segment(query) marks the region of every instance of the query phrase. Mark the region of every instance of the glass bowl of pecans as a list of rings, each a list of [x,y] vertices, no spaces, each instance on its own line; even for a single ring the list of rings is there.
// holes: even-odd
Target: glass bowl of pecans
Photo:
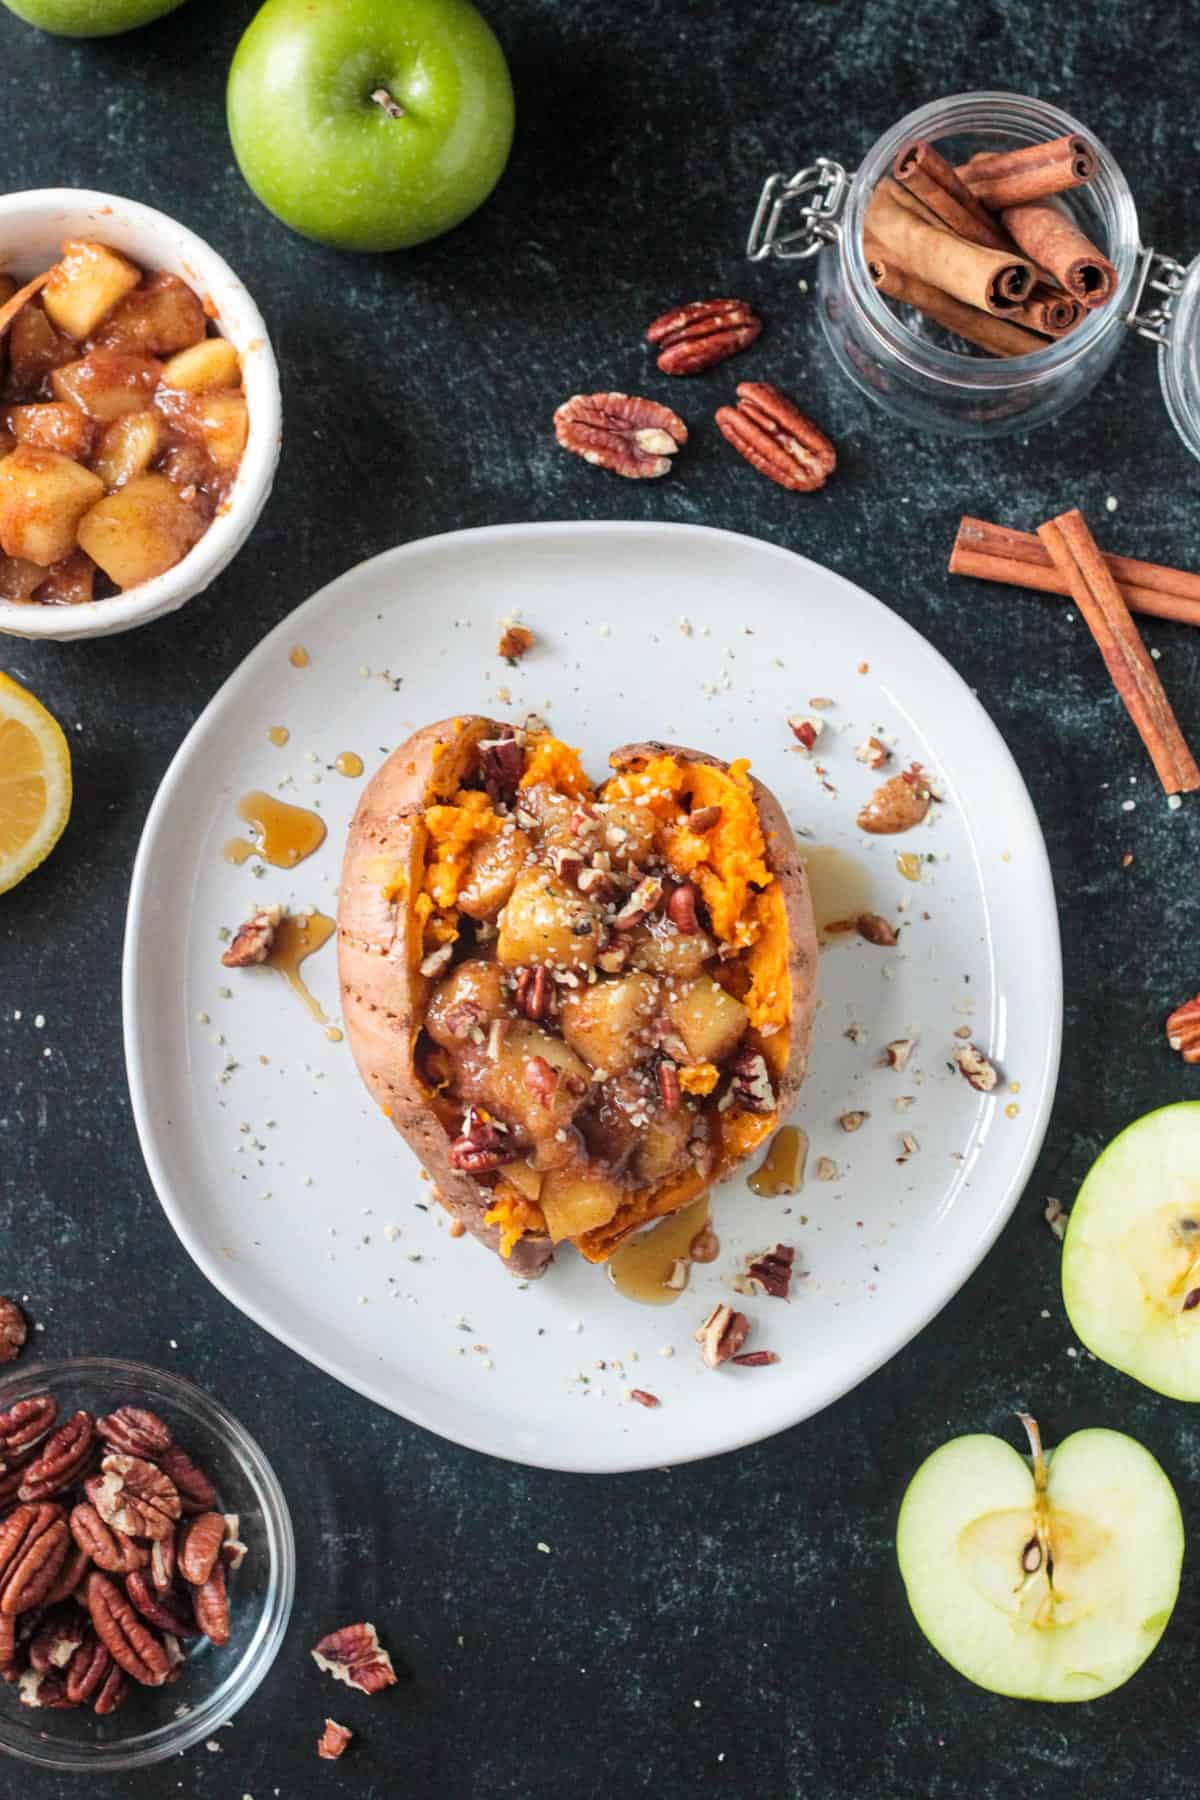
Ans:
[[[44,1768],[98,1772],[143,1767],[211,1739],[252,1695],[274,1661],[288,1623],[294,1591],[295,1547],[286,1499],[262,1450],[235,1418],[190,1382],[144,1365],[110,1358],[83,1358],[31,1366],[0,1382],[0,1751]]]
[[[261,313],[224,259],[186,227],[141,203],[87,190],[51,189],[0,195],[0,632],[32,638],[74,639],[120,633],[172,611],[211,584],[248,537],[271,490],[279,452],[281,415],[278,371]]]

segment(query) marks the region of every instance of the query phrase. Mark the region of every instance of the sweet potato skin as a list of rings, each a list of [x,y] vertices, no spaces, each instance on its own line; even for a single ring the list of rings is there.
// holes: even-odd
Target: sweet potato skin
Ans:
[[[422,816],[429,805],[450,799],[474,768],[479,741],[504,734],[495,720],[471,714],[437,722],[417,731],[391,754],[365,789],[350,829],[343,864],[338,913],[339,972],[347,1038],[367,1089],[428,1170],[441,1203],[479,1240],[498,1251],[499,1232],[483,1222],[493,1197],[491,1189],[449,1165],[450,1136],[413,1061],[431,982],[419,972],[424,948],[412,904],[421,884],[427,842]],[[787,1060],[775,1076],[779,1104],[773,1123],[780,1123],[793,1108],[806,1069],[816,1000],[817,939],[807,881],[787,816],[769,789],[750,777],[770,869],[779,884],[787,923],[790,1018]],[[615,771],[657,755],[724,768],[719,758],[684,747],[650,741],[623,746],[609,757]],[[520,1279],[543,1274],[554,1253],[549,1236],[526,1234],[514,1247],[505,1265]],[[702,1179],[689,1175],[664,1192],[655,1213],[675,1211],[705,1186]],[[591,1260],[605,1259],[625,1232],[603,1247],[580,1244]]]
[[[439,1200],[479,1241],[498,1251],[499,1231],[483,1222],[493,1197],[489,1189],[449,1165],[450,1137],[413,1062],[431,982],[419,972],[424,950],[411,905],[421,881],[427,837],[421,815],[430,804],[449,800],[473,768],[480,739],[502,735],[496,721],[473,715],[443,720],[416,731],[390,755],[364,790],[349,832],[343,863],[338,909],[338,960],[346,1036],[367,1089],[430,1174]],[[530,1235],[519,1240],[504,1266],[524,1280],[542,1273],[552,1256],[550,1238]]]

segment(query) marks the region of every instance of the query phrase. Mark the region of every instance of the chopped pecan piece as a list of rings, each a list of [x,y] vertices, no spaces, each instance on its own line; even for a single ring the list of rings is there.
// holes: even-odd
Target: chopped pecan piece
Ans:
[[[613,928],[619,931],[631,930],[656,911],[663,898],[664,885],[661,879],[651,876],[640,880],[624,905],[612,919]]]
[[[367,1694],[374,1694],[395,1683],[397,1678],[388,1652],[381,1646],[374,1624],[358,1623],[338,1629],[322,1638],[311,1652],[318,1667],[338,1680]]]
[[[519,661],[533,646],[536,640],[532,631],[525,626],[515,623],[509,623],[504,626],[497,647],[497,654],[515,666]]]
[[[999,1073],[992,1063],[985,1057],[973,1043],[967,1043],[958,1048],[955,1054],[955,1060],[960,1072],[972,1087],[986,1093],[994,1090],[999,1080]]]
[[[922,822],[927,815],[933,796],[928,781],[918,764],[914,764],[911,769],[896,775],[880,785],[857,815],[858,829],[871,834],[888,835],[904,832]]]
[[[716,827],[722,817],[722,807],[716,803],[695,810],[689,814],[686,822],[688,830],[697,835],[705,835]]]
[[[787,720],[788,726],[796,740],[804,750],[811,751],[824,728],[822,720],[792,714]]]
[[[353,1737],[354,1733],[331,1718],[326,1717],[323,1733],[317,1741],[318,1754],[321,1759],[334,1760],[340,1758]]]
[[[419,973],[424,977],[433,979],[441,975],[449,965],[453,956],[453,943],[440,944],[424,958],[419,966]]]
[[[715,299],[685,305],[662,314],[646,329],[645,340],[658,349],[657,366],[664,373],[681,376],[696,373],[715,365],[753,344],[761,333],[763,322],[746,301],[735,299]]]
[[[283,916],[283,907],[277,903],[258,910],[237,929],[232,941],[220,960],[225,967],[236,968],[260,965],[266,961],[273,947],[277,931]]]
[[[781,1360],[777,1352],[763,1350],[736,1355],[731,1360],[733,1364],[745,1367],[767,1366],[777,1363]]]
[[[224,1514],[225,1534],[221,1549],[221,1560],[228,1569],[233,1570],[240,1568],[248,1552],[248,1546],[240,1539],[240,1516],[235,1513]],[[451,1236],[464,1235],[465,1229],[458,1220],[452,1220],[449,1229]],[[459,1226],[458,1232],[453,1228]]]
[[[639,1389],[630,1390],[629,1398],[634,1402],[644,1407],[652,1409],[660,1406],[661,1402],[659,1398],[650,1391]]]
[[[0,1364],[13,1362],[19,1354],[27,1339],[27,1323],[21,1307],[12,1299],[0,1296]]]
[[[856,748],[855,755],[857,760],[876,771],[884,767],[890,759],[891,753],[889,749],[878,737],[870,735]]]
[[[813,491],[822,487],[836,466],[836,452],[830,440],[784,395],[767,383],[745,382],[737,385],[738,405],[720,407],[714,417],[723,436],[756,470],[791,491]]]
[[[1046,1200],[1043,1210],[1043,1216],[1051,1231],[1059,1241],[1064,1241],[1069,1217],[1069,1212],[1056,1197],[1050,1197]]]
[[[839,1116],[837,1122],[839,1126],[844,1132],[850,1133],[858,1131],[869,1115],[866,1111],[859,1109],[852,1109]]]
[[[1166,1034],[1169,1047],[1180,1054],[1184,1063],[1191,1065],[1200,1063],[1200,993],[1175,1009],[1166,1020]]]
[[[670,1059],[664,1058],[657,1063],[657,1081],[661,1102],[666,1112],[678,1112],[682,1102],[681,1086],[677,1067]]]
[[[889,921],[875,913],[863,913],[857,916],[857,928],[860,936],[866,941],[874,945],[884,947],[894,947],[898,942],[898,934]]]
[[[745,1279],[745,1290],[767,1296],[788,1299],[796,1252],[793,1246],[778,1243],[758,1256],[748,1258]]]
[[[515,994],[515,1001],[518,1011],[532,1022],[542,1022],[553,1015],[556,1007],[556,990],[545,965],[539,964],[531,968],[523,968],[518,972]]]
[[[472,1107],[465,1114],[463,1133],[450,1144],[448,1158],[451,1167],[472,1175],[487,1173],[496,1169],[511,1158],[511,1147],[507,1145],[497,1122],[483,1119]]]
[[[718,1304],[694,1334],[700,1346],[703,1359],[707,1366],[715,1369],[738,1354],[750,1332],[750,1323],[746,1316],[724,1304]]]
[[[710,1222],[706,1222],[691,1240],[689,1247],[689,1261],[701,1264],[707,1264],[715,1261],[720,1252],[720,1241]]]
[[[776,1098],[765,1058],[761,1052],[745,1050],[738,1055],[732,1066],[733,1077],[729,1091],[732,1103],[742,1110],[766,1114],[775,1110]]]
[[[817,1159],[815,1167],[816,1178],[823,1182],[830,1182],[837,1178],[838,1172],[836,1163],[829,1156],[822,1156]]]
[[[687,440],[687,426],[671,409],[644,398],[614,392],[572,396],[558,408],[553,418],[558,442],[566,449],[618,475],[634,479],[660,477],[669,471],[673,455]]]
[[[544,1057],[536,1055],[525,1059],[523,1066],[523,1079],[526,1087],[545,1109],[552,1105],[559,1079],[558,1071],[552,1067]]]
[[[700,929],[697,911],[697,894],[695,886],[690,882],[683,882],[672,889],[666,904],[666,916],[682,935],[695,935]]]
[[[482,740],[479,745],[480,772],[486,791],[495,803],[511,806],[516,796],[525,764],[525,750],[514,734],[510,734],[499,738]]]
[[[885,1045],[882,1061],[887,1066],[900,1072],[906,1068],[915,1045],[915,1039],[905,1038],[892,1041]]]

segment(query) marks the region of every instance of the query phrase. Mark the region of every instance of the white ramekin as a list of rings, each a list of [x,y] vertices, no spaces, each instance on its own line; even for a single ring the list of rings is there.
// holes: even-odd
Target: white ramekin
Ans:
[[[173,611],[207,587],[226,566],[249,535],[271,491],[280,448],[281,406],[277,365],[262,318],[251,296],[224,260],[198,236],[163,213],[135,201],[84,189],[36,189],[0,196],[0,270],[24,281],[58,259],[64,238],[93,238],[121,251],[148,271],[165,270],[182,277],[208,304],[219,328],[240,353],[249,419],[248,441],[231,494],[200,540],[174,568],[120,595],[75,606],[46,606],[0,601],[0,632],[32,639],[70,640],[121,633]]]

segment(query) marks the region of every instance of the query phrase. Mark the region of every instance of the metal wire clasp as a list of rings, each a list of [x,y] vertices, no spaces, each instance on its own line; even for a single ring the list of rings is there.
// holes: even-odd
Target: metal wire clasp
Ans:
[[[841,215],[850,183],[846,169],[835,160],[823,157],[788,178],[776,171],[763,184],[747,243],[746,253],[750,261],[757,262],[772,258],[782,261],[804,260],[813,256],[839,236]],[[800,224],[790,231],[780,232],[784,210],[797,200],[805,201],[799,211]]]
[[[1185,269],[1178,261],[1150,247],[1142,250],[1137,283],[1130,307],[1125,316],[1125,322],[1140,335],[1159,344],[1165,344],[1169,338],[1173,304],[1182,286]],[[1142,310],[1148,289],[1165,296],[1162,302]]]

